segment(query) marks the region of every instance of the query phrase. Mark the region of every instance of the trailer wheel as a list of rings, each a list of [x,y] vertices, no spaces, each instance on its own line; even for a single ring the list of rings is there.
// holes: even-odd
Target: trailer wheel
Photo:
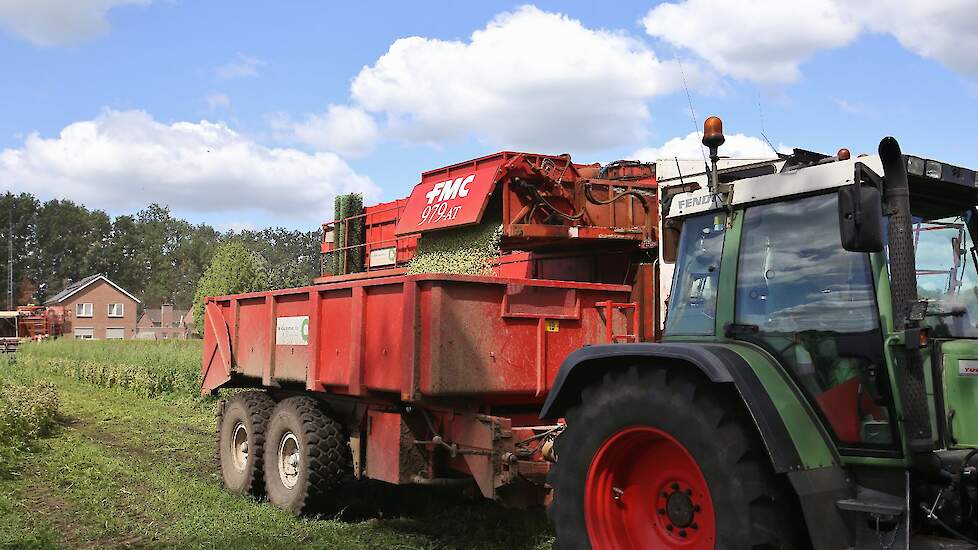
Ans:
[[[293,397],[284,400],[275,407],[269,425],[265,450],[265,482],[269,501],[276,506],[298,515],[306,514],[322,510],[330,493],[346,480],[352,472],[352,454],[348,439],[340,423],[326,414],[314,399],[307,397]]]
[[[241,495],[249,494],[260,496],[264,492],[263,467],[265,433],[270,415],[275,405],[274,400],[264,392],[248,391],[236,394],[228,400],[217,420],[218,444],[218,453],[223,481],[226,488],[233,493]]]
[[[803,525],[795,498],[772,470],[764,447],[737,398],[726,394],[706,379],[675,369],[634,368],[605,376],[603,381],[584,390],[581,403],[567,412],[567,428],[555,441],[558,459],[549,477],[555,497],[548,511],[561,550],[584,549],[762,549],[803,548],[796,525]]]

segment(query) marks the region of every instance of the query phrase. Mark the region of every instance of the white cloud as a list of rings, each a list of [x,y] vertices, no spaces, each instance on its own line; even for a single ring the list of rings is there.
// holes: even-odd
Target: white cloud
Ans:
[[[258,76],[258,68],[267,64],[267,62],[253,57],[248,56],[239,52],[232,60],[225,64],[215,68],[215,74],[220,78],[225,80],[239,78],[254,77]]]
[[[875,32],[892,34],[903,47],[923,57],[936,60],[952,70],[967,75],[978,76],[978,7],[973,0],[929,0],[925,2],[910,2],[895,0],[867,0],[856,10],[860,13],[867,28]]]
[[[332,218],[332,199],[337,193],[363,192],[369,200],[379,194],[377,187],[366,177],[356,173],[341,158],[331,153],[308,154],[294,149],[265,147],[239,134],[224,124],[205,121],[163,124],[142,111],[105,111],[93,120],[77,122],[65,127],[57,137],[43,138],[35,133],[28,136],[20,147],[0,150],[0,188],[33,193],[42,198],[69,198],[89,206],[116,212],[132,210],[153,202],[167,204],[176,210],[206,212],[260,211],[290,222],[297,220],[321,221]]]
[[[258,230],[258,226],[254,223],[245,221],[232,221],[228,222],[216,223],[214,226],[218,231],[227,232],[229,231],[239,233],[243,231],[254,231]]]
[[[379,136],[379,130],[372,116],[358,108],[339,105],[330,105],[324,114],[310,114],[302,122],[285,124],[291,129],[295,140],[321,150],[333,151],[345,156],[361,156],[371,152]]]
[[[98,35],[107,31],[109,26],[106,17],[108,11],[118,6],[131,5],[148,5],[153,0],[0,0],[0,27],[37,45],[44,46],[51,46],[75,43]]]
[[[231,102],[229,97],[225,94],[217,92],[211,92],[205,99],[211,111],[230,107]]]
[[[681,0],[652,7],[643,20],[647,33],[678,47],[694,52],[722,73],[737,78],[772,84],[795,82],[801,75],[799,67],[819,52],[848,45],[866,31],[892,35],[904,48],[921,56],[936,60],[956,72],[974,77],[978,72],[978,11],[973,0],[929,0],[925,2],[908,2],[904,0],[866,0],[857,4],[836,0]]]
[[[834,0],[799,0],[788,2],[781,0],[683,0],[678,3],[665,3],[652,8],[642,20],[647,33],[678,47],[689,49],[707,61],[720,72],[734,77],[768,83],[786,83],[796,81],[800,76],[799,65],[819,51],[843,46],[855,39],[861,26],[848,15],[851,9],[841,10]]]
[[[679,68],[674,61],[662,61],[640,40],[621,32],[591,29],[564,15],[545,12],[529,5],[499,15],[465,41],[450,41],[413,36],[397,40],[373,65],[364,67],[352,82],[352,99],[367,111],[385,115],[391,135],[412,141],[429,142],[475,137],[507,147],[547,150],[592,150],[630,143],[643,138],[650,116],[646,103],[650,98],[682,88]],[[701,78],[694,63],[686,68],[693,83]]]
[[[832,100],[839,108],[841,110],[847,113],[856,115],[860,114],[864,114],[868,111],[862,104],[854,103],[842,98],[832,98]]]
[[[649,147],[641,149],[633,153],[630,158],[649,162],[661,159],[670,159],[674,158],[695,160],[703,158],[704,154],[708,154],[701,144],[701,134],[693,132],[683,137],[676,137],[669,140],[659,147]],[[726,141],[720,148],[721,157],[753,159],[766,159],[775,157],[775,153],[765,140],[742,134],[725,135]],[[782,152],[790,152],[790,148],[780,145],[778,149]]]

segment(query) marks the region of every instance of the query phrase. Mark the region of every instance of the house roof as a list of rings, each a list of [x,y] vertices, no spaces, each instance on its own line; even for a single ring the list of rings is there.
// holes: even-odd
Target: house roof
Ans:
[[[143,317],[148,317],[151,322],[155,324],[157,323],[161,323],[162,317],[162,309],[147,309],[144,310],[142,315],[139,320],[142,321]],[[173,318],[174,322],[180,322],[186,314],[187,310],[175,309],[173,311]]]
[[[138,303],[142,302],[130,293],[101,274],[97,274],[82,279],[68,285],[67,287],[44,302],[46,306],[63,302],[71,296],[79,292],[85,288],[101,280],[109,284]]]

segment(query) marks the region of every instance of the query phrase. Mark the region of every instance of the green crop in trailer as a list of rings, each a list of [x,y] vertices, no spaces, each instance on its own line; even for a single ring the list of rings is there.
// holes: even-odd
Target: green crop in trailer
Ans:
[[[492,259],[499,257],[502,228],[500,219],[485,220],[480,224],[467,227],[430,232],[423,235],[419,243],[416,255],[411,261],[408,268],[409,273],[442,273],[476,275],[492,275]]]

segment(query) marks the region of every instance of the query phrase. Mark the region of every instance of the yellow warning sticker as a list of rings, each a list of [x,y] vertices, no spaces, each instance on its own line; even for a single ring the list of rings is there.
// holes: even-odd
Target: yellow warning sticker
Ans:
[[[545,321],[545,328],[546,332],[559,332],[559,320],[553,320],[549,319]]]

